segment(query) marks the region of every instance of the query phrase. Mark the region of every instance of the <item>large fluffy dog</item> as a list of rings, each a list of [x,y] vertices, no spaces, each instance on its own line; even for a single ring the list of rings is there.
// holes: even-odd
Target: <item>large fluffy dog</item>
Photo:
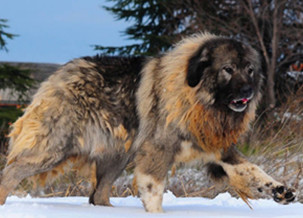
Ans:
[[[10,135],[10,150],[0,185],[0,204],[4,203],[8,195],[18,184],[24,178],[50,170],[73,155],[86,156],[97,163],[96,173],[97,179],[97,186],[89,201],[98,205],[110,205],[109,200],[111,185],[129,162],[135,160],[136,165],[135,174],[141,198],[146,210],[150,212],[162,212],[162,198],[167,172],[175,162],[186,162],[201,158],[207,166],[210,175],[215,179],[227,182],[243,199],[272,196],[277,202],[286,203],[294,200],[294,193],[266,174],[257,166],[248,162],[240,155],[234,146],[239,136],[247,130],[250,121],[254,119],[257,102],[260,98],[261,75],[259,57],[256,51],[250,47],[234,40],[209,34],[198,34],[183,40],[172,50],[164,55],[145,61],[141,58],[125,58],[101,57],[77,59],[65,65],[44,82],[23,116],[17,120]]]

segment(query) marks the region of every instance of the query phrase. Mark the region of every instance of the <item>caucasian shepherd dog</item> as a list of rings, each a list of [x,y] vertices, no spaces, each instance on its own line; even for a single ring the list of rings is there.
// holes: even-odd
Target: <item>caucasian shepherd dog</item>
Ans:
[[[0,187],[0,204],[4,204],[8,195],[24,178],[49,171],[56,166],[75,156],[87,156],[89,160],[96,162],[96,187],[90,198],[90,203],[98,205],[110,205],[109,198],[112,184],[130,162],[135,161],[135,174],[140,196],[147,212],[162,212],[162,199],[167,173],[174,163],[190,161],[200,159],[205,163],[212,178],[227,182],[230,187],[244,199],[250,198],[271,197],[276,201],[283,204],[293,201],[295,197],[293,189],[288,189],[268,175],[257,166],[247,161],[235,148],[239,136],[247,130],[250,122],[254,119],[257,104],[261,97],[260,92],[262,81],[259,55],[253,48],[232,39],[205,33],[185,38],[167,53],[151,59],[138,57],[89,57],[73,60],[62,67],[43,83],[23,116],[16,121],[10,134],[10,148]]]

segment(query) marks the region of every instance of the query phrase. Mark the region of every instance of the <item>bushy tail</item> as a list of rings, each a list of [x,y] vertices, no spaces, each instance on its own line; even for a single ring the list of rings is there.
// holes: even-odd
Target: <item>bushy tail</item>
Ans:
[[[51,170],[31,177],[30,179],[33,183],[34,184],[34,188],[43,187],[44,187],[51,184],[60,177],[65,174],[74,173],[77,177],[82,178],[83,178],[91,184],[93,188],[95,188],[97,183],[96,176],[96,166],[95,162],[90,161],[87,156],[72,156],[67,159]]]

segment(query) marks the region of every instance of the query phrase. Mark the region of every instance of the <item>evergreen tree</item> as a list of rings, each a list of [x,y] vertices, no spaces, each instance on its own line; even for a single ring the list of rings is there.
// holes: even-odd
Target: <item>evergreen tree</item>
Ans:
[[[103,7],[112,13],[116,19],[128,21],[134,24],[128,28],[123,32],[129,39],[139,41],[139,43],[120,47],[112,47],[96,46],[96,50],[101,50],[110,54],[131,55],[129,54],[138,55],[142,54],[147,55],[154,55],[162,51],[169,49],[173,43],[177,42],[184,33],[188,31],[185,27],[187,22],[185,18],[190,15],[189,10],[177,1],[161,0],[162,1],[150,0],[114,0],[115,4],[113,7]]]

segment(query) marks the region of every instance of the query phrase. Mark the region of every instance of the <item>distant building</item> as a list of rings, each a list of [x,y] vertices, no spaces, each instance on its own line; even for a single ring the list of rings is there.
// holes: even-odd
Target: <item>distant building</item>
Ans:
[[[36,87],[30,90],[28,95],[29,97],[28,101],[30,101],[33,95],[36,91],[37,87],[39,87],[39,83],[40,83],[45,80],[62,65],[58,64],[40,63],[33,63],[13,62],[0,62],[0,65],[6,64],[8,65],[17,67],[21,69],[29,69],[31,73],[32,78],[34,78],[37,82],[38,83]],[[0,107],[11,106],[18,105],[17,97],[13,94],[12,90],[7,89],[3,90],[0,86]]]

